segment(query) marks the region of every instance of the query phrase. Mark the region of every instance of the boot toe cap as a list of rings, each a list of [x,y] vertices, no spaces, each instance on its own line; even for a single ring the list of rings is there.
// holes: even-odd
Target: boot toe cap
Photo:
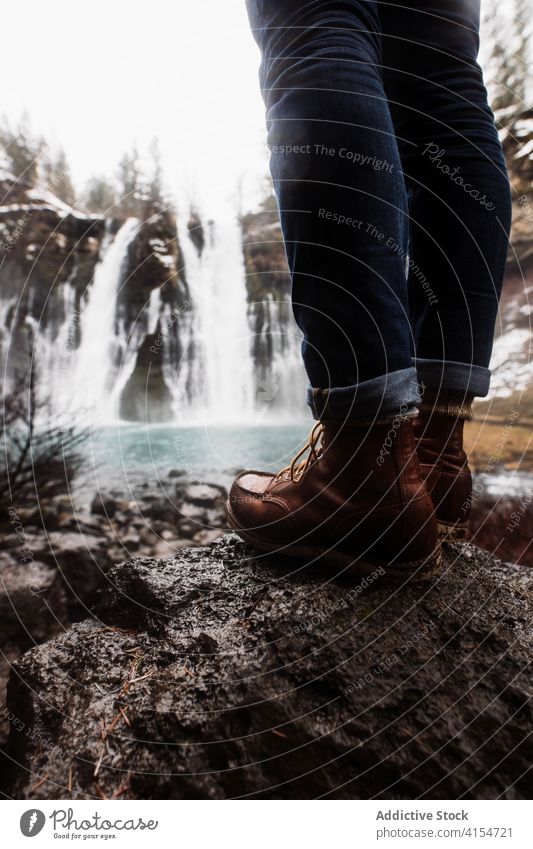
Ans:
[[[252,529],[262,525],[264,518],[264,510],[263,497],[274,476],[268,473],[252,471],[246,471],[238,476],[231,487],[227,503],[227,511],[231,524],[237,527]]]
[[[254,495],[263,495],[274,476],[270,473],[251,471],[247,471],[240,474],[235,480],[231,490],[242,491]]]

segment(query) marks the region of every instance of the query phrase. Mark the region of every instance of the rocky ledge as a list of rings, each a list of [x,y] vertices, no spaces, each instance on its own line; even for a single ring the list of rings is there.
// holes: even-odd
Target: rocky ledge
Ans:
[[[528,773],[532,759],[529,660],[531,653],[531,600],[528,569],[504,565],[473,546],[455,546],[446,551],[443,575],[432,582],[405,586],[384,577],[378,569],[365,579],[336,575],[327,570],[260,556],[228,534],[205,549],[187,548],[168,560],[137,558],[110,568],[93,615],[25,654],[14,664],[8,687],[8,711],[11,723],[3,792],[15,798],[435,798],[528,798]]]

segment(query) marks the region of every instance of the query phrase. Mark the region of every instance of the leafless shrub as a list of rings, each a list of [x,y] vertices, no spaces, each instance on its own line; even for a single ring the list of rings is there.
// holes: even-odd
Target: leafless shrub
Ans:
[[[5,510],[12,504],[23,506],[68,491],[74,478],[82,469],[83,459],[80,449],[89,433],[74,423],[68,425],[47,415],[45,405],[37,400],[35,370],[29,367],[27,373],[15,379],[8,393],[4,394],[0,431],[0,446],[2,453],[0,464],[0,509]]]

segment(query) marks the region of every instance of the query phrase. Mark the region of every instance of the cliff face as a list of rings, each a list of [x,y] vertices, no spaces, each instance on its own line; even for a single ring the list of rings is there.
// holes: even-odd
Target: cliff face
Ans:
[[[7,172],[0,172],[0,245],[4,258],[0,272],[3,294],[22,295],[31,316],[38,320],[47,295],[54,287],[71,280],[80,295],[90,283],[98,257],[105,226],[104,218],[76,212],[47,191],[36,188],[15,178]],[[27,284],[27,288],[20,285],[21,280]]]
[[[526,591],[527,573],[501,564],[472,546],[453,546],[446,552],[443,576],[428,583],[403,586],[375,573],[364,580],[332,576],[331,572],[258,556],[232,536],[225,536],[209,549],[187,549],[171,560],[135,559],[111,568],[94,615],[26,654],[14,667],[8,687],[8,714],[12,723],[3,791],[16,798],[385,798],[528,798],[527,776],[533,753],[528,733],[532,721],[527,670],[532,646],[530,594]]]
[[[511,122],[506,124],[500,135],[503,148],[512,185],[517,196],[526,193],[530,193],[533,182],[533,109],[527,109],[515,116]]]
[[[177,236],[175,216],[167,210],[147,218],[129,248],[123,283],[120,289],[117,306],[117,321],[124,344],[135,347],[135,364],[121,395],[119,409],[119,416],[124,420],[146,422],[164,422],[173,420],[172,397],[165,375],[165,363],[171,368],[179,363],[183,353],[180,341],[180,327],[184,316],[191,308],[184,263]],[[157,294],[159,315],[154,329],[148,326],[150,310],[146,308],[154,294]]]
[[[243,235],[243,246],[247,276],[246,283],[249,300],[252,302],[261,300],[270,295],[276,298],[290,297],[290,282],[280,223],[275,198],[269,197],[262,205],[259,211],[245,215],[241,219]]]
[[[0,328],[0,356],[5,359],[9,343],[8,375],[26,366],[28,319],[42,330],[59,327],[65,319],[65,301],[62,288],[68,283],[73,289],[73,313],[78,314],[84,293],[91,282],[98,259],[106,222],[100,217],[77,214],[50,194],[17,180],[7,172],[0,172],[0,247],[2,258],[0,265],[0,289],[2,305]],[[77,323],[73,322],[73,345],[79,344]]]
[[[175,215],[167,209],[146,218],[129,248],[123,283],[119,295],[119,313],[124,317],[126,330],[129,331],[150,299],[151,292],[156,288],[160,293],[161,303],[170,305],[172,309],[186,307],[189,295],[186,279],[186,273],[177,236]]]
[[[291,285],[275,198],[269,197],[258,212],[247,214],[241,218],[244,260],[245,264],[249,322],[252,333],[252,355],[255,367],[259,374],[259,379],[266,379],[275,354],[273,330],[279,335],[279,340],[287,345],[289,339],[297,332],[290,303],[290,295]]]

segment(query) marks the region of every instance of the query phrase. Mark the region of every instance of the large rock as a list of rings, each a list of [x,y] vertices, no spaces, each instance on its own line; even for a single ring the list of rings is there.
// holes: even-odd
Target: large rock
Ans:
[[[475,544],[503,559],[533,568],[533,550],[531,544],[533,537],[533,489],[529,493],[513,495],[505,492],[499,494],[483,493],[473,501],[469,525],[469,536]],[[502,489],[506,485],[502,482]]]
[[[0,639],[0,647],[10,644],[21,646],[25,649],[45,640],[61,631],[64,624],[68,621],[65,591],[62,580],[57,570],[43,563],[33,560],[26,563],[13,560],[9,555],[3,554],[0,560],[0,620],[2,624]]]
[[[56,570],[45,564],[33,559],[26,562],[14,558],[8,553],[1,553],[0,558],[0,624],[0,745],[4,745],[8,732],[8,712],[4,711],[5,699],[5,690],[12,664],[22,653],[36,644],[46,640],[62,631],[68,622],[67,602],[62,581]]]
[[[118,506],[116,499],[112,496],[99,491],[97,491],[91,503],[91,514],[104,516],[109,519],[113,518],[117,512]]]
[[[193,483],[185,482],[176,485],[176,495],[179,503],[189,503],[198,507],[211,508],[217,505],[224,504],[227,497],[227,492],[224,487],[214,483],[192,482]]]
[[[504,565],[472,546],[455,547],[446,552],[443,576],[433,582],[405,586],[382,577],[378,570],[365,579],[335,576],[331,570],[260,557],[230,535],[206,549],[187,549],[171,560],[135,559],[110,569],[96,615],[27,654],[17,663],[8,688],[8,710],[19,722],[11,731],[4,791],[14,798],[220,798],[239,797],[282,798],[521,798],[529,796],[528,770],[532,759],[529,660],[531,652],[531,596],[527,592],[528,572]]]
[[[70,619],[84,619],[94,602],[97,590],[105,583],[107,570],[111,564],[109,541],[104,536],[82,532],[81,525],[74,531],[56,531],[43,534],[25,534],[24,539],[30,557],[39,564],[45,564],[53,570],[64,591]],[[17,550],[13,549],[5,558],[19,558]],[[0,561],[0,574],[4,579],[4,564]]]
[[[199,543],[205,539],[214,538],[211,533],[216,529],[228,529],[225,504],[227,497],[227,491],[223,486],[213,483],[191,482],[186,481],[176,483],[176,505],[178,514],[177,529],[180,537],[193,538]]]

